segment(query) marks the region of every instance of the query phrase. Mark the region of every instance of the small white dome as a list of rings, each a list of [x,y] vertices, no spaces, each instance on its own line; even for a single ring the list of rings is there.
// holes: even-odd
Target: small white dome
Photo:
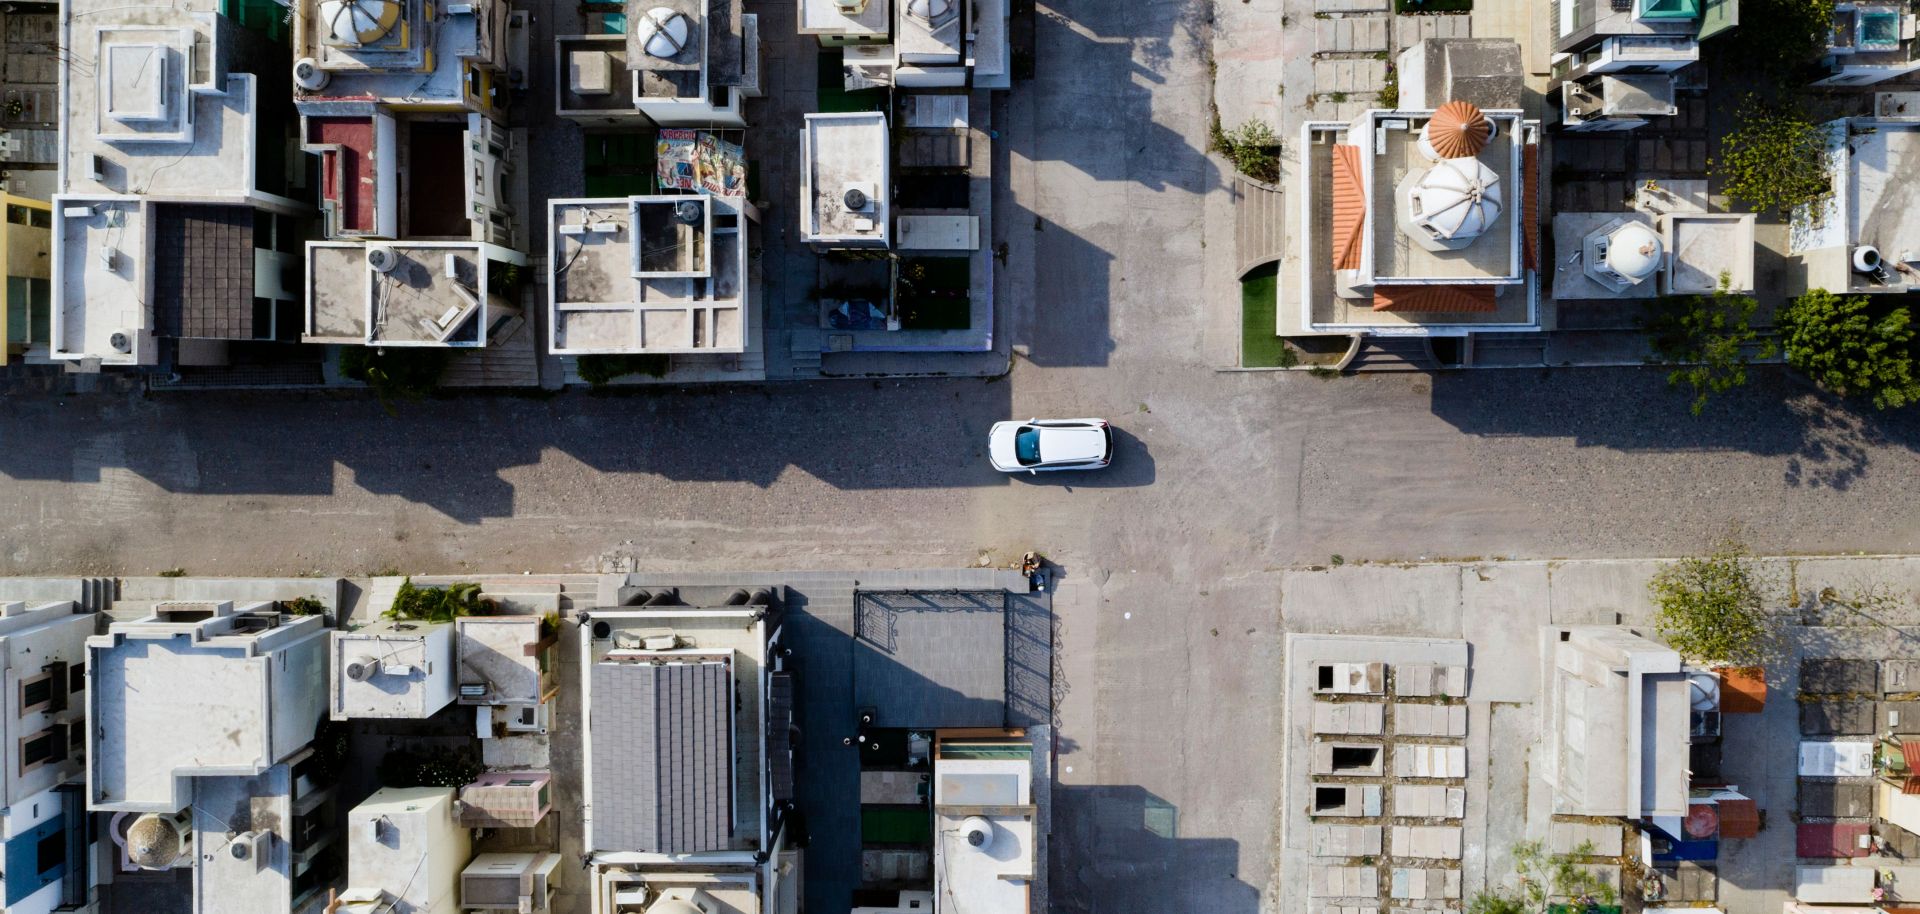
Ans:
[[[1479,236],[1493,226],[1504,209],[1499,176],[1489,166],[1475,158],[1442,159],[1431,166],[1412,189],[1410,195],[1413,211],[1408,214],[1416,225],[1445,240],[1466,240]]]
[[[1661,266],[1664,251],[1661,239],[1646,224],[1630,222],[1613,231],[1609,237],[1606,258],[1607,267],[1623,277],[1637,282],[1652,276]]]
[[[319,15],[334,40],[345,44],[362,45],[377,41],[390,32],[400,18],[402,8],[399,0],[323,0],[319,5]]]
[[[954,9],[953,0],[907,0],[907,11],[909,15],[927,22],[937,22],[946,18]]]
[[[655,7],[647,11],[638,25],[646,53],[656,58],[670,59],[676,56],[686,47],[692,27],[686,16],[674,10],[664,7]]]

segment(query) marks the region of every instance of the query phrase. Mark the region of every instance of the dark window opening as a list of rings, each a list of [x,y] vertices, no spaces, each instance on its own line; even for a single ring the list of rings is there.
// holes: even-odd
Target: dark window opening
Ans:
[[[70,666],[68,672],[68,690],[71,694],[83,691],[86,685],[85,666],[84,662]]]
[[[1332,748],[1332,769],[1337,772],[1353,770],[1372,770],[1378,758],[1379,752],[1378,747],[1361,747],[1337,746]]]
[[[1315,787],[1314,792],[1314,810],[1325,810],[1345,806],[1347,795],[1347,788],[1339,787]]]
[[[53,685],[51,678],[43,676],[31,680],[23,681],[20,685],[22,710],[25,711],[39,706],[51,704],[52,699]]]
[[[1325,690],[1333,688],[1334,684],[1334,668],[1329,665],[1322,665],[1317,668],[1317,688]]]
[[[65,831],[55,831],[39,839],[36,845],[36,859],[37,873],[46,873],[60,867],[66,863],[67,842]]]

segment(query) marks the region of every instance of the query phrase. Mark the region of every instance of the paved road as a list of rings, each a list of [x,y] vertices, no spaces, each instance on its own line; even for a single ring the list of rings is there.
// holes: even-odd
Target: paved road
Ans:
[[[1204,7],[1074,0],[1042,6],[1037,79],[1010,101],[1010,253],[1022,305],[1012,323],[1025,356],[1002,381],[850,382],[543,399],[483,398],[404,404],[393,419],[369,401],[242,396],[0,398],[0,572],[262,574],[591,568],[620,557],[643,569],[926,567],[1043,550],[1062,564],[1063,683],[1054,897],[1063,911],[1258,911],[1270,892],[1281,602],[1274,569],[1298,563],[1480,556],[1614,556],[1686,552],[1734,528],[1766,552],[1920,551],[1920,418],[1858,416],[1771,372],[1695,420],[1654,371],[1506,372],[1320,380],[1300,374],[1222,374],[1209,371],[1201,299],[1211,264],[1231,259],[1231,233],[1206,230],[1224,175],[1205,154]],[[985,468],[981,437],[994,419],[1032,415],[1110,415],[1125,432],[1114,470],[1084,479],[1007,479]]]

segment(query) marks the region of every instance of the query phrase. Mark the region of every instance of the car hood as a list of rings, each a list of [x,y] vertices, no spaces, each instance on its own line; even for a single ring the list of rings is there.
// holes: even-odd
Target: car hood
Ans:
[[[1045,463],[1077,462],[1098,460],[1106,456],[1106,437],[1100,428],[1043,428],[1040,442],[1041,456]]]
[[[1022,423],[1016,422],[999,422],[992,427],[989,434],[989,458],[996,467],[1012,469],[1021,468],[1015,453],[1015,437]]]

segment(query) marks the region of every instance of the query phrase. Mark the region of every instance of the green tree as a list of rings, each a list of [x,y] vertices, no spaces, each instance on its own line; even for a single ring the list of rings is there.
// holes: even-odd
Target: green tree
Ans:
[[[1810,377],[1818,384],[1841,395],[1868,398],[1877,409],[1898,408],[1920,400],[1920,380],[1915,377],[1911,346],[1914,336],[1909,309],[1903,305],[1893,306],[1877,317],[1867,295],[1841,296],[1823,289],[1813,289],[1793,300],[1776,318],[1787,363]]]
[[[1721,182],[1726,196],[1761,213],[1776,209],[1783,211],[1820,198],[1829,192],[1827,145],[1828,128],[1814,123],[1799,105],[1767,102],[1754,95],[1748,95],[1736,116],[1736,127],[1722,138],[1719,154],[1709,162],[1709,173]]]
[[[1770,586],[1756,570],[1743,545],[1727,541],[1705,556],[1684,558],[1661,567],[1649,583],[1649,593],[1657,605],[1654,626],[1671,647],[1688,660],[1703,665],[1751,666],[1763,664],[1775,645],[1779,617],[1768,609]]]
[[[1612,905],[1619,899],[1616,889],[1579,864],[1579,858],[1595,856],[1592,842],[1582,842],[1569,855],[1548,855],[1539,841],[1521,841],[1510,849],[1514,867],[1514,886],[1494,885],[1468,900],[1466,907],[1467,914],[1530,914],[1544,910],[1553,899],[1569,899],[1574,910],[1587,910],[1600,905]]]
[[[1678,365],[1668,374],[1669,385],[1691,387],[1695,395],[1689,407],[1694,416],[1701,414],[1712,395],[1727,392],[1746,383],[1751,351],[1760,358],[1770,358],[1777,352],[1772,340],[1763,340],[1751,321],[1759,305],[1752,296],[1728,292],[1727,278],[1723,273],[1720,289],[1711,296],[1700,295],[1663,299],[1654,304],[1648,327],[1654,352],[1659,359]]]

